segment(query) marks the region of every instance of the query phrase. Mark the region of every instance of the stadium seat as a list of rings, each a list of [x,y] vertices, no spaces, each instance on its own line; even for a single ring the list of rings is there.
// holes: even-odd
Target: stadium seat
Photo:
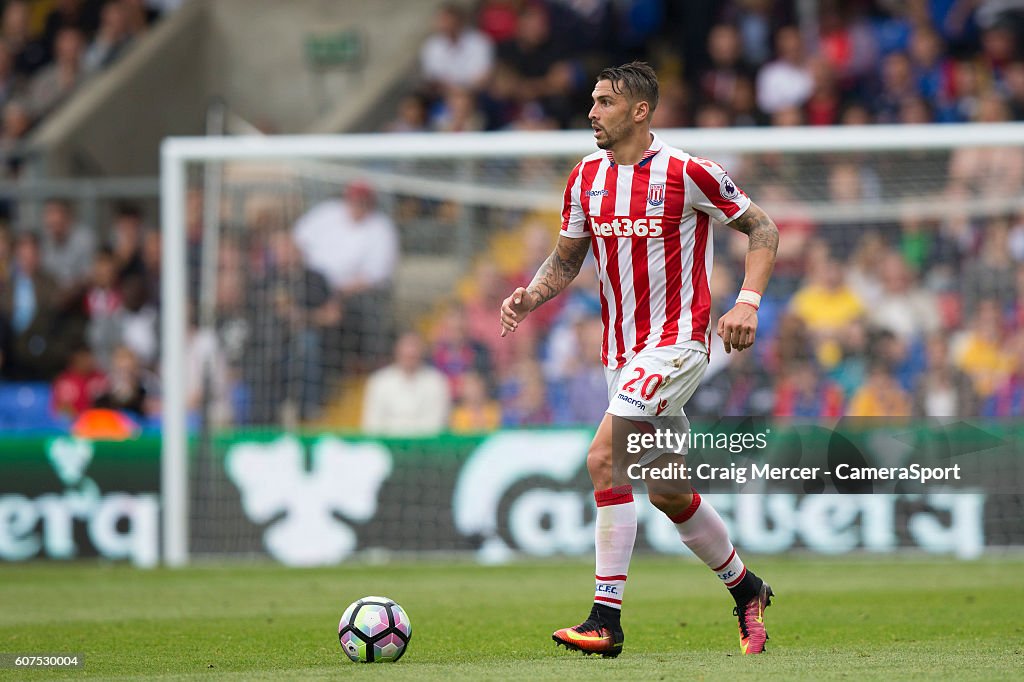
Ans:
[[[51,386],[45,383],[7,383],[0,385],[0,428],[11,431],[36,431],[65,430],[67,426],[66,420],[59,418],[51,413]]]

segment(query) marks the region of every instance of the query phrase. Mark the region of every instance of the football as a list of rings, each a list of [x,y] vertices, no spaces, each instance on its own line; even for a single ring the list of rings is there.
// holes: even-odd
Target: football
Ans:
[[[348,606],[339,623],[339,641],[344,652],[352,661],[368,663],[379,662],[394,662],[400,659],[405,652],[412,635],[411,623],[407,614],[396,602],[385,597],[367,596]]]

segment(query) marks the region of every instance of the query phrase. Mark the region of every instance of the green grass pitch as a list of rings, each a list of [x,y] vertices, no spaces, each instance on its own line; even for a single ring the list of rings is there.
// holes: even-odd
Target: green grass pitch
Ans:
[[[1024,561],[1018,558],[962,562],[922,558],[751,558],[751,567],[770,581],[778,597],[765,614],[771,637],[764,657],[740,657],[730,598],[706,568],[690,560],[636,556],[631,569],[623,620],[626,636],[623,656],[609,661],[556,648],[549,633],[584,618],[592,591],[592,565],[585,561],[534,562],[495,567],[430,562],[299,570],[265,564],[140,571],[125,566],[37,564],[0,568],[0,653],[84,652],[85,670],[0,671],[1,679],[338,679],[503,679],[558,680],[643,679],[647,680],[886,679],[1020,679],[1024,671]],[[378,594],[393,598],[408,610],[415,632],[407,655],[397,664],[354,664],[345,659],[336,638],[337,622],[346,605],[359,597]]]

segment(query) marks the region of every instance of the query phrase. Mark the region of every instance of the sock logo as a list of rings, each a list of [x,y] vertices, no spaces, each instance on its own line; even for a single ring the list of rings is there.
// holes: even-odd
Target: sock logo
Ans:
[[[600,584],[596,586],[596,592],[602,592],[612,594],[619,594],[616,585],[604,584]]]
[[[717,574],[717,577],[721,580],[726,582],[730,581],[737,576],[737,571],[731,569]]]

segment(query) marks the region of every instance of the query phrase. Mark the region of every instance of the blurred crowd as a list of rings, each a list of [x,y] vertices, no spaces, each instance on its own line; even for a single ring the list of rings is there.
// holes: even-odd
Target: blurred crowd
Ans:
[[[186,211],[187,259],[191,278],[186,356],[188,409],[217,425],[287,425],[318,421],[346,377],[366,377],[361,424],[368,433],[400,435],[485,431],[502,427],[596,424],[608,403],[599,354],[602,325],[594,265],[588,261],[570,289],[538,310],[511,338],[499,338],[498,305],[513,287],[527,284],[554,244],[558,226],[512,210],[499,221],[475,208],[471,219],[495,234],[517,231],[515,264],[482,247],[451,306],[421,310],[419,319],[395,319],[394,286],[401,253],[441,248],[470,208],[411,197],[383,203],[369,185],[355,180],[338,195],[307,204],[288,190],[277,194],[254,192],[234,215],[223,214],[215,262],[205,262],[203,193],[190,191]],[[759,314],[758,342],[749,352],[726,354],[715,337],[706,378],[686,409],[693,416],[773,415],[802,417],[1024,415],[1024,212],[988,208],[1024,191],[1024,149],[1009,147],[864,156],[756,154],[719,159],[746,192],[776,218],[782,237],[777,267]],[[655,127],[1018,120],[1024,113],[1024,68],[1016,3],[961,0],[818,3],[817,28],[810,36],[791,3],[752,0],[665,2],[657,0],[485,0],[471,13],[450,5],[438,10],[436,30],[423,46],[421,87],[403,99],[389,131],[531,129],[584,125],[593,74],[604,65],[643,56],[657,66],[663,82]],[[45,414],[71,420],[90,408],[112,407],[154,425],[160,413],[159,345],[161,238],[135,205],[119,205],[110,225],[84,225],[68,202],[49,201],[38,225],[0,231],[0,428],[10,386],[45,386]],[[746,237],[716,226],[712,320],[732,305],[742,277]],[[54,38],[77,30],[92,45],[109,7],[142,7],[131,0],[97,3],[96,24],[64,26],[61,12],[94,4],[53,0]],[[569,171],[526,162],[516,169],[501,161],[491,170],[543,189]],[[949,201],[949,210],[916,212],[906,199]],[[901,207],[897,214],[860,220],[865,207]],[[27,10],[27,2],[6,2],[2,33],[9,36],[7,16]],[[4,114],[28,102],[22,89]],[[217,286],[200,286],[204,268]]]
[[[79,222],[70,203],[54,199],[44,204],[41,232],[0,230],[0,369],[5,380],[16,382],[52,382],[50,417],[71,419],[92,406],[129,412],[143,422],[159,413],[159,383],[155,370],[158,359],[158,316],[160,264],[160,237],[157,231],[145,228],[139,207],[126,204],[119,207],[109,228],[110,242],[100,244],[95,227]],[[46,426],[45,418],[36,426]]]
[[[1,178],[17,175],[22,157],[20,144],[33,129],[90,77],[115,63],[127,50],[163,13],[177,7],[178,0],[6,0],[0,3],[0,131]]]
[[[644,57],[658,69],[662,91],[655,128],[1005,121],[1024,119],[1024,3],[967,0],[819,2],[810,27],[793,2],[750,0],[720,2],[483,0],[472,13],[452,4],[439,9],[434,32],[421,47],[421,85],[401,101],[390,131],[521,130],[584,127],[593,76],[602,66]],[[954,201],[1019,196],[1024,187],[1024,153],[1018,149],[966,149],[947,155],[918,155],[873,165],[858,159],[805,159],[798,165],[773,156],[722,159],[755,200],[766,206],[784,206],[779,264],[760,311],[759,342],[750,352],[726,354],[716,337],[704,382],[686,410],[693,416],[773,415],[782,417],[899,416],[1021,416],[1024,412],[1024,212],[981,218],[956,211],[939,220],[906,212],[896,220],[861,223],[854,215],[863,202],[893,197],[891,183],[917,182],[914,192]],[[394,364],[370,380],[363,427],[384,432],[486,431],[492,428],[597,423],[608,403],[603,372],[595,352],[601,337],[600,306],[591,262],[564,295],[545,305],[510,339],[499,339],[496,310],[511,288],[528,283],[553,243],[553,232],[538,224],[525,229],[526,264],[522,272],[502,273],[486,261],[473,273],[473,291],[439,319],[426,340],[413,333],[398,342]],[[719,226],[712,293],[719,316],[735,298],[742,277],[746,238]],[[800,214],[801,201],[825,198],[853,215],[845,221]],[[394,415],[396,392],[403,392],[404,415],[382,423],[387,405]]]
[[[661,79],[661,102],[655,114],[655,128],[686,127],[951,122],[987,120],[982,100],[992,94],[1005,102],[998,115],[1015,120],[1024,119],[1024,63],[1021,52],[1024,23],[1021,3],[998,0],[829,0],[809,4],[781,0],[481,0],[473,12],[453,3],[438,10],[434,30],[420,49],[421,84],[402,99],[388,131],[458,131],[584,127],[594,75],[603,67],[639,58],[653,63]]]

